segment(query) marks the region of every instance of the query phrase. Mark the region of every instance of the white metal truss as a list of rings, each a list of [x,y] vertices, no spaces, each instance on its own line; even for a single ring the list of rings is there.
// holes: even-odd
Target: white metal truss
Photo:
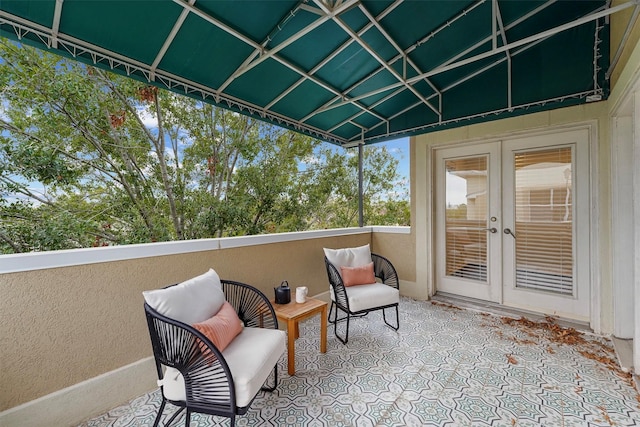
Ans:
[[[79,57],[128,75],[136,75],[175,91],[198,96],[202,99],[262,118],[277,124],[307,133],[322,140],[342,145],[364,139],[365,134],[382,126],[386,129],[378,135],[366,139],[367,143],[406,133],[413,133],[437,127],[571,99],[603,96],[603,90],[598,84],[601,23],[595,23],[593,70],[594,86],[592,90],[543,101],[512,106],[511,58],[562,31],[603,18],[629,7],[636,6],[624,38],[640,12],[640,0],[631,0],[613,7],[607,6],[578,19],[519,40],[507,40],[507,31],[539,13],[558,0],[550,0],[505,27],[497,0],[478,0],[404,50],[391,37],[381,21],[406,0],[396,0],[375,16],[358,0],[302,0],[284,16],[263,41],[256,41],[213,16],[196,7],[196,0],[171,0],[183,8],[151,64],[143,63],[60,32],[60,22],[65,0],[55,0],[55,8],[51,27],[40,25],[0,10],[0,24],[6,30],[10,28],[19,40],[26,36],[40,40],[47,47],[64,51],[73,57]],[[250,46],[253,50],[219,88],[211,88],[165,71],[158,67],[190,13],[197,16]],[[505,61],[507,68],[507,107],[493,111],[442,121],[442,97],[447,91]],[[420,70],[410,55],[422,45],[481,5],[491,2],[490,35],[430,70]],[[299,75],[295,83],[282,92],[263,107],[224,93],[231,83],[256,66],[270,59],[276,61]],[[279,52],[329,21],[335,22],[349,38],[331,54],[310,70],[305,70],[282,57]],[[338,89],[315,75],[338,55],[353,44],[357,44],[381,65],[347,89]],[[275,112],[271,109],[307,80],[332,94],[332,98],[301,119],[296,120]],[[418,107],[427,107],[439,117],[436,122],[400,131],[391,131],[391,121]],[[493,62],[443,88],[437,88],[429,78],[439,74],[495,56]],[[313,116],[346,105],[356,106],[357,111],[326,130],[307,124]],[[303,28],[275,46],[269,46],[278,30],[297,13],[312,13],[318,17]],[[363,39],[364,34],[374,28],[398,52],[392,59],[385,59]],[[417,101],[387,117],[376,111],[378,107],[409,90]],[[383,87],[355,96],[348,96],[381,72],[389,72],[397,81]],[[340,15],[355,8],[369,21],[357,31],[350,27]],[[342,138],[332,133],[346,124],[360,129],[352,138]],[[376,123],[366,128],[356,120],[365,113],[376,119]],[[420,82],[426,82],[434,93],[425,96],[413,86]],[[487,42],[492,42],[488,51],[468,57],[467,55]],[[374,95],[383,96],[368,107],[361,101]],[[620,53],[620,48],[605,76],[609,77]],[[408,66],[418,75],[407,77]],[[402,61],[402,72],[397,71],[398,61]]]
[[[299,10],[308,10],[308,6],[300,4],[286,15],[262,43],[256,42],[212,16],[195,7],[192,0],[188,3],[182,0],[173,0],[187,11],[191,12],[254,48],[254,50],[237,69],[220,87],[216,89],[216,93],[221,94],[237,78],[264,61],[270,58],[277,61],[303,77],[302,81],[309,80],[326,90],[336,95],[341,94],[338,90],[308,73],[277,55],[278,52],[301,38],[330,19],[333,14],[341,13],[355,6],[359,0],[351,0],[347,2],[340,2],[339,6],[329,14],[321,14],[320,18],[296,33],[283,42],[270,49],[266,49],[274,31],[287,19]],[[369,108],[354,101],[352,104],[384,122],[385,118]],[[269,110],[273,104],[269,104],[262,109]]]
[[[156,81],[170,90],[187,94],[196,94],[203,100],[212,100],[217,104],[222,104],[231,109],[257,116],[274,123],[300,131],[304,131],[317,138],[325,141],[340,144],[346,142],[344,138],[339,138],[321,129],[306,124],[302,124],[285,116],[269,111],[240,99],[224,94],[219,94],[207,87],[161,70],[152,70],[150,66],[99,47],[67,35],[59,35],[57,40],[59,48],[75,58],[89,56],[94,65],[107,64],[109,69],[122,71],[129,76],[139,73],[146,78],[149,82],[153,81],[151,77],[154,72]],[[53,44],[53,36],[48,28],[25,20],[0,10],[0,25],[9,25],[19,40],[30,34],[34,35],[45,45],[51,48]]]

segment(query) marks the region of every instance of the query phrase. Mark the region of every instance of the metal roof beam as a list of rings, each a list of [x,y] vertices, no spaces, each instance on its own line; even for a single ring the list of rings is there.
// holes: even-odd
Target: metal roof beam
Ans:
[[[403,87],[398,90],[380,100],[368,107],[372,109],[379,105],[383,103],[405,90],[405,88]],[[328,129],[327,132],[331,132],[346,123],[360,116],[366,112],[362,111],[351,116],[342,122]],[[382,121],[377,125],[387,123],[391,119],[387,118]],[[421,104],[423,103],[418,103]]]
[[[53,19],[52,22],[52,26],[51,30],[52,38],[51,47],[57,49],[58,47],[58,35],[62,9],[64,0],[56,0]]]
[[[402,49],[380,24],[378,19],[374,18],[368,10],[361,4],[358,4],[360,9],[370,22],[374,24],[378,30],[396,50],[405,61],[405,67],[407,63],[413,67],[419,75],[422,72],[419,67],[404,53]],[[419,98],[437,114],[441,120],[442,112],[434,107],[423,97],[419,96]],[[428,79],[423,80],[440,96],[440,90]],[[406,69],[405,72],[401,79],[406,79]]]
[[[218,90],[223,91],[232,81],[266,60],[273,57],[278,52],[298,40],[302,37],[320,26],[334,17],[354,6],[360,0],[349,0],[339,6],[331,10],[326,11],[326,14],[293,35],[286,40],[271,49],[265,50],[262,46],[256,47],[255,51],[246,60]],[[255,60],[256,55],[261,55]]]
[[[449,27],[458,20],[466,15],[487,1],[481,0],[468,8],[464,10],[456,16],[439,27],[405,50],[404,55],[400,54],[388,62],[392,64],[401,59],[416,49],[421,45],[427,42],[440,32]],[[358,100],[384,92],[402,86],[400,82],[369,92],[365,94],[350,99]],[[348,93],[367,81],[370,78],[386,68],[381,67],[365,78],[357,82],[344,92]],[[318,109],[315,113],[339,107],[344,103],[333,104],[340,99],[337,98],[327,103]],[[472,47],[474,48],[486,42],[490,37]],[[558,0],[550,0],[546,5],[553,3]],[[511,25],[515,25],[522,21],[518,20]],[[426,98],[431,100],[432,96]],[[542,9],[542,6],[535,11]],[[441,105],[441,96],[440,103]]]
[[[377,61],[400,82],[416,96],[420,100],[439,114],[439,113],[418,91],[401,76],[382,58],[354,31],[336,15],[331,18],[347,33],[347,34],[357,42]],[[314,0],[322,9],[327,7],[319,0]]]
[[[339,96],[341,96],[340,92],[336,89],[280,57],[276,55],[277,52],[302,37],[313,29],[325,22],[331,19],[331,14],[324,16],[290,37],[286,40],[260,57],[258,60],[254,60],[255,56],[261,52],[265,52],[265,48],[270,40],[269,36],[260,44],[243,35],[226,25],[220,22],[215,18],[201,11],[193,6],[191,2],[196,2],[192,0],[187,4],[180,0],[174,0],[190,12],[197,13],[197,15],[243,41],[254,47],[254,51],[246,58],[244,62],[216,91],[218,95],[222,94],[228,85],[239,76],[268,58],[272,58],[298,74],[320,86],[326,90]],[[341,5],[331,13],[341,13],[354,5],[358,0],[352,0]],[[370,110],[365,107],[354,102],[357,107],[363,109],[378,118],[384,120],[384,118],[375,112]],[[272,106],[273,102],[263,109],[267,110]],[[289,94],[294,88],[289,88]],[[298,85],[303,81],[299,81]]]
[[[337,96],[309,114],[302,119],[301,118],[302,123],[306,121],[318,112],[323,111],[323,109],[337,101],[342,100],[352,103],[356,101],[346,95],[349,92],[356,86],[352,85],[351,87],[342,92]],[[313,75],[354,42],[353,38],[349,38],[346,42],[315,66],[309,73],[309,74]],[[402,4],[403,0],[397,0],[389,6],[381,13],[375,19],[382,19],[391,12],[398,6]],[[357,34],[361,36],[373,27],[373,23],[370,22],[364,26]],[[378,73],[384,70],[384,67],[380,67],[377,71],[369,75],[365,80],[372,77]]]
[[[261,107],[225,94],[220,94],[205,86],[185,79],[163,70],[156,70],[156,82],[164,85],[167,89],[174,90],[178,89],[186,94],[198,93],[204,102],[208,99],[212,99],[218,104],[224,103],[230,108],[248,112],[254,115],[284,126],[304,131],[320,139],[341,144],[347,140],[336,136],[323,130],[271,111],[266,111]],[[65,34],[58,35],[60,49],[65,51],[74,57],[89,54],[94,64],[108,63],[109,68],[124,70],[129,75],[139,72],[150,81],[151,70],[149,65],[94,45]],[[18,39],[29,33],[36,35],[46,45],[50,45],[52,38],[51,29],[0,10],[0,25],[7,24],[13,28]]]
[[[166,53],[176,36],[178,32],[184,23],[189,13],[189,10],[185,8],[182,11],[180,15],[176,21],[171,31],[167,37],[151,66],[151,79],[154,80],[155,78],[155,72],[162,59]],[[188,4],[192,6],[194,5],[196,0],[189,0]]]
[[[422,131],[442,125],[445,125],[494,115],[502,114],[513,110],[528,109],[537,106],[543,106],[550,103],[557,102],[563,102],[569,99],[580,98],[585,98],[595,92],[591,90],[586,91],[529,103],[514,106],[510,109],[506,107],[488,112],[479,113],[463,117],[450,119],[439,123],[432,123],[402,130],[393,132],[388,132],[384,134],[373,136],[364,140],[370,142],[383,138],[389,138],[395,135],[415,134]],[[347,143],[343,145],[349,146],[356,138],[360,138],[359,135],[349,139]]]
[[[491,40],[491,35],[448,61],[428,72],[406,80],[410,83],[414,83],[420,80],[424,77],[430,77],[486,58],[495,55],[503,53],[518,47],[556,34],[560,32],[583,24],[602,17],[607,16],[632,6],[640,4],[640,0],[633,0],[609,9],[599,11],[565,24],[525,38],[500,47],[457,62],[451,62],[490,40]],[[399,84],[395,83],[351,99],[355,100],[362,99],[389,90],[397,88]],[[524,18],[517,21],[504,28],[507,30],[522,22]],[[325,108],[325,110],[340,107],[344,103],[337,103]],[[552,0],[535,10],[539,11],[544,7],[556,1]],[[527,18],[533,15],[528,14]]]
[[[433,70],[407,80],[411,83],[421,80],[424,76],[428,77],[466,65],[496,55],[541,39],[549,37],[564,31],[612,14],[632,6],[639,4],[640,0],[632,0],[628,2],[602,11],[596,12],[573,21],[528,37],[515,41],[503,46],[445,66],[440,66]]]
[[[495,15],[493,19],[495,24],[497,23],[501,38],[504,45],[509,45],[506,37],[506,33],[500,10],[499,5],[497,0],[493,0],[494,10]],[[508,107],[512,107],[512,60],[510,51],[506,51],[507,67],[507,87]]]

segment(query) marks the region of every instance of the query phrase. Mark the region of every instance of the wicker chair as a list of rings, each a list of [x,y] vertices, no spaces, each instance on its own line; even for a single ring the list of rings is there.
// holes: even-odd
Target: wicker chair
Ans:
[[[190,426],[190,417],[192,412],[229,417],[231,426],[235,426],[235,417],[246,413],[259,390],[274,391],[278,381],[277,362],[286,349],[284,332],[278,330],[278,323],[272,305],[264,294],[250,285],[227,280],[220,280],[225,299],[233,306],[244,326],[241,333],[222,352],[204,335],[190,325],[160,314],[145,301],[144,305],[162,396],[162,402],[153,427],[158,426],[167,402],[180,408],[164,425],[169,426],[182,411],[186,409],[186,426]]]
[[[344,344],[348,343],[350,318],[364,316],[373,311],[382,310],[384,322],[394,330],[399,330],[399,315],[398,311],[399,297],[399,283],[397,273],[391,262],[383,256],[371,253],[371,257],[374,267],[374,275],[382,283],[346,287],[343,282],[339,267],[332,264],[326,256],[324,258],[329,281],[331,286],[330,292],[332,301],[328,317],[328,321],[334,325],[334,332],[337,338]],[[395,308],[396,321],[394,326],[387,319],[386,312],[387,308]],[[346,320],[346,331],[343,338],[338,333],[338,323]],[[338,319],[338,310],[342,311],[347,315]],[[332,320],[331,316],[335,307],[335,313]]]

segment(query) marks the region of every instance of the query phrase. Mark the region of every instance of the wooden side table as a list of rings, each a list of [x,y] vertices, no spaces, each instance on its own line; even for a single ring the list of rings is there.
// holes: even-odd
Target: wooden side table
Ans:
[[[320,351],[326,354],[327,332],[327,302],[311,298],[307,298],[305,303],[296,303],[294,300],[287,304],[276,304],[274,300],[272,302],[277,318],[287,324],[288,336],[288,375],[295,375],[295,341],[299,336],[299,322],[315,315],[319,314],[321,319],[320,336]]]

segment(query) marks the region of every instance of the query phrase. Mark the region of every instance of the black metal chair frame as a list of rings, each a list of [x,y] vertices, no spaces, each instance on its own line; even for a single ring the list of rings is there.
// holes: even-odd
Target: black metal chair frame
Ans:
[[[186,409],[186,426],[190,426],[190,417],[192,412],[221,416],[230,418],[231,426],[235,426],[235,417],[246,413],[253,401],[243,407],[236,406],[235,385],[229,368],[222,354],[208,338],[191,326],[162,315],[145,303],[144,307],[148,324],[159,380],[163,379],[163,366],[173,367],[180,371],[184,378],[186,391],[186,401],[175,401],[166,399],[162,389],[162,402],[153,427],[158,426],[167,402],[179,407],[178,411],[165,423],[165,427],[170,425],[182,411]],[[226,299],[234,308],[245,327],[254,327],[278,329],[278,321],[271,303],[261,291],[247,284],[228,280],[221,280],[223,291]],[[261,389],[267,391],[274,391],[277,385],[278,378],[276,365],[272,374],[273,385],[267,385],[269,378]],[[203,352],[203,344],[208,350]]]
[[[398,303],[366,309],[354,312],[350,308],[346,290],[341,276],[337,268],[325,257],[325,263],[330,284],[334,295],[328,316],[328,321],[334,325],[334,335],[344,344],[348,343],[350,317],[362,317],[373,311],[382,310],[384,323],[396,331],[399,329],[399,316]],[[374,265],[374,275],[385,284],[399,290],[399,282],[397,273],[391,262],[383,256],[371,253],[371,257]],[[396,321],[395,326],[387,321],[385,309],[395,307]],[[339,335],[337,325],[341,321],[346,321],[346,332],[344,338]],[[345,313],[344,317],[338,319],[338,308]],[[333,320],[331,318],[335,306],[335,312]]]

